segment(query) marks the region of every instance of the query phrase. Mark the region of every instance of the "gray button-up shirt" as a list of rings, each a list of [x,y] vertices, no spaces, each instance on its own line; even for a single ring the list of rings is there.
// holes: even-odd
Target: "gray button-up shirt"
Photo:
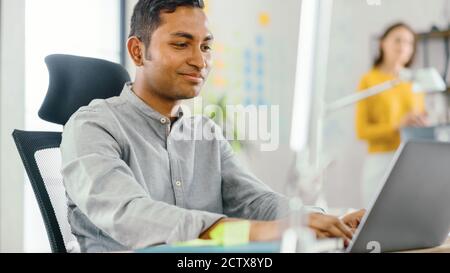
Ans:
[[[104,100],[94,100],[89,106],[83,107],[73,115],[65,127],[61,146],[62,158],[62,173],[69,203],[68,216],[72,231],[79,241],[82,251],[120,251],[195,239],[215,222],[224,217],[264,220],[272,220],[282,216],[287,207],[287,198],[274,192],[244,168],[237,160],[229,144],[222,136],[210,140],[193,138],[193,133],[200,134],[205,127],[221,131],[210,119],[200,116],[184,117],[179,110],[179,118],[174,123],[151,108],[131,91],[131,84],[127,84],[120,96]]]

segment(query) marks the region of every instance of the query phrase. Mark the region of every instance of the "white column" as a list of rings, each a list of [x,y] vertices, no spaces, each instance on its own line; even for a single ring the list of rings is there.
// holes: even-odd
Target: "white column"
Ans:
[[[23,252],[23,217],[24,173],[21,161],[11,135],[14,129],[19,128],[24,128],[24,109],[25,67],[25,0],[0,0],[0,53],[1,57],[0,62],[0,252]]]

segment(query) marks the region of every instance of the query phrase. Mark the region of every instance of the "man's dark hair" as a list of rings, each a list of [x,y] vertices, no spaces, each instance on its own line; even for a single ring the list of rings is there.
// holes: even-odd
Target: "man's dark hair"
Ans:
[[[150,45],[152,33],[161,25],[161,18],[160,16],[162,12],[167,13],[174,13],[178,7],[184,6],[204,9],[204,4],[203,0],[139,0],[134,9],[131,21],[131,27],[129,37],[136,36],[145,44],[147,49]]]

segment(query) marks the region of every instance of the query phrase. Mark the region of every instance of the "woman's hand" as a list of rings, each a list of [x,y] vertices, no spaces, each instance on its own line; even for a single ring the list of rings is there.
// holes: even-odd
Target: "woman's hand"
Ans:
[[[429,124],[428,117],[426,113],[410,113],[404,117],[399,126],[399,128],[412,127],[425,127],[429,126]]]

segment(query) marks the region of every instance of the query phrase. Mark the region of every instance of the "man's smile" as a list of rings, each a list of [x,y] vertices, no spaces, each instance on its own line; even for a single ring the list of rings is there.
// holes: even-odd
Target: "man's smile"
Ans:
[[[203,77],[200,73],[177,73],[180,75],[186,80],[193,83],[199,84],[203,83],[204,79],[204,75]]]

